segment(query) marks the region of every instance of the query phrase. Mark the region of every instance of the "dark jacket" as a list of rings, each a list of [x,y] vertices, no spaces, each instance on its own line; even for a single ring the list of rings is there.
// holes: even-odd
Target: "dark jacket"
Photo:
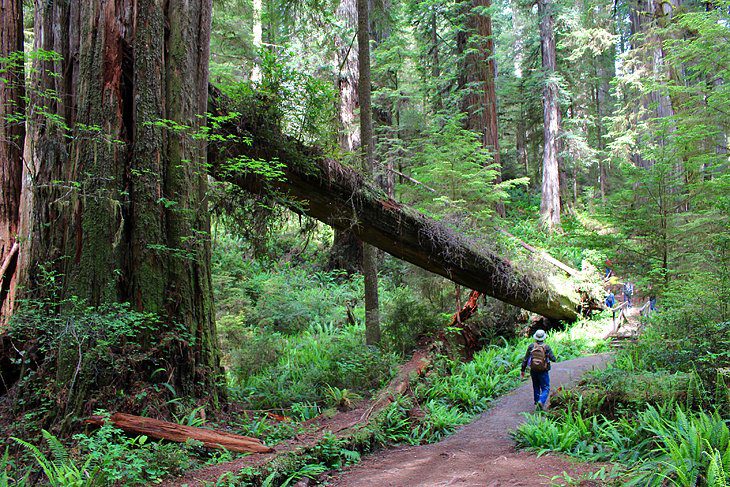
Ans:
[[[524,372],[528,365],[535,343],[531,343],[528,347],[524,358],[522,362],[521,371]],[[549,345],[543,343],[548,361],[548,370],[550,370],[552,362],[558,362],[554,354]]]

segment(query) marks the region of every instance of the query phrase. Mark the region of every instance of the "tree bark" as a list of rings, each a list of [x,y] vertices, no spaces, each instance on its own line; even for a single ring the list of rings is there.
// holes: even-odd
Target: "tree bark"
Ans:
[[[560,117],[558,99],[558,86],[554,78],[556,69],[556,50],[552,0],[538,0],[538,15],[540,19],[540,32],[542,59],[542,65],[545,77],[543,92],[544,139],[542,191],[541,200],[541,220],[544,228],[549,231],[559,230],[561,224],[560,215],[560,170],[558,162],[558,139],[560,132]]]
[[[357,32],[357,9],[356,0],[341,0],[336,13],[347,29],[343,34],[335,36],[338,70],[337,86],[339,95],[339,146],[345,152],[354,153],[360,149],[360,130],[356,115],[356,111],[358,104],[358,79],[359,73],[358,62],[358,47],[352,34]],[[334,229],[334,236],[328,263],[328,269],[342,269],[350,274],[362,271],[363,253],[363,243],[348,229]]]
[[[121,413],[113,413],[108,420],[116,427],[128,433],[135,435],[145,435],[157,439],[162,439],[175,442],[183,443],[191,439],[199,441],[207,448],[222,449],[242,453],[270,453],[275,449],[265,446],[259,439],[235,434],[173,423],[150,418]],[[102,416],[93,416],[84,421],[85,423],[98,426],[104,425],[106,421]]]
[[[467,128],[480,134],[483,147],[488,149],[497,168],[497,176],[494,182],[499,184],[502,180],[501,173],[501,160],[499,151],[497,105],[495,84],[496,68],[491,16],[482,13],[481,9],[485,9],[491,7],[491,0],[468,0],[467,7],[465,71],[466,75],[466,93],[463,100],[464,110],[467,115]],[[504,217],[505,213],[504,203],[496,203],[495,210],[499,216]]]
[[[360,108],[360,127],[363,168],[368,175],[373,176],[375,167],[374,162],[374,144],[372,118],[370,58],[370,39],[369,4],[368,0],[357,0],[358,29],[357,29],[359,77],[358,84],[358,97]],[[365,283],[365,309],[366,345],[379,345],[381,337],[379,312],[377,252],[375,248],[364,242],[363,249],[363,272]]]
[[[0,189],[0,267],[4,268],[4,272],[0,272],[0,328],[12,311],[16,284],[17,238],[19,228],[23,162],[23,150],[25,135],[25,86],[23,28],[23,0],[0,0],[0,29],[0,69],[4,78],[0,85]]]
[[[516,267],[509,261],[448,228],[389,198],[353,170],[323,156],[317,149],[304,146],[285,136],[262,115],[265,111],[250,107],[246,110],[241,107],[225,106],[226,101],[212,88],[210,110],[218,115],[233,111],[247,113],[223,129],[224,133],[253,139],[250,145],[232,141],[209,146],[210,171],[213,176],[253,192],[284,191],[288,196],[286,203],[293,209],[307,214],[335,228],[351,228],[360,239],[397,257],[463,285],[514,305],[556,320],[575,320],[580,300],[570,283],[559,284]],[[232,170],[225,161],[242,155],[261,161],[279,161],[285,164],[282,177],[274,180],[264,180],[255,174]]]
[[[54,119],[32,110],[25,149],[29,167],[23,190],[21,265],[29,297],[45,295],[48,271],[57,273],[56,299],[77,295],[92,306],[108,302],[130,302],[137,309],[159,314],[169,326],[184,325],[191,337],[161,359],[170,372],[177,393],[217,398],[216,377],[220,372],[213,320],[205,144],[193,135],[203,124],[207,104],[208,56],[211,15],[211,0],[201,2],[142,0],[71,2],[50,0],[36,3],[35,48],[60,53],[60,57],[37,61],[33,78],[33,107],[47,106]],[[182,131],[164,129],[165,119],[190,128]],[[157,347],[158,336],[139,337],[146,346]]]
[[[252,13],[253,19],[252,31],[254,54],[254,62],[251,73],[251,80],[255,83],[260,83],[262,79],[262,72],[260,56],[260,51],[263,43],[262,14],[262,4],[263,0],[253,0],[253,8]]]

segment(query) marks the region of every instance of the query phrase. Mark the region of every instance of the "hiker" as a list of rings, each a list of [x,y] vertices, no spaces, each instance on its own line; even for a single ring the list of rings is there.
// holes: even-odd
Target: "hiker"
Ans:
[[[625,283],[623,287],[624,299],[627,303],[627,307],[630,308],[632,307],[632,302],[631,302],[634,291],[634,286],[633,284],[630,280]]]
[[[606,259],[605,264],[605,273],[604,280],[608,280],[613,274],[612,265],[612,263],[610,259]]]
[[[605,303],[606,307],[612,310],[612,314],[615,322],[615,315],[616,311],[612,308],[615,306],[616,302],[614,293],[610,290],[609,291],[607,297],[606,295]]]
[[[656,303],[657,299],[656,294],[653,290],[653,288],[652,284],[649,284],[648,288],[649,294],[649,312],[653,312],[657,310]]]
[[[530,370],[530,374],[532,381],[535,406],[545,410],[550,390],[550,384],[549,371],[551,367],[551,362],[557,362],[554,354],[549,345],[544,344],[546,334],[544,330],[537,330],[533,337],[536,342],[529,345],[521,366],[521,378],[524,379],[525,375],[525,370],[529,364]]]
[[[612,308],[615,304],[615,296],[611,290],[609,290],[609,292],[607,296],[606,295],[605,303],[608,308]]]

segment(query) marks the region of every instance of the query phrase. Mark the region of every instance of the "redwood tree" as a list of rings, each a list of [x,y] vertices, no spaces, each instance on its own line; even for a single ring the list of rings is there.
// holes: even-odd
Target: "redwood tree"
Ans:
[[[357,0],[358,28],[357,32],[359,76],[358,87],[358,94],[360,109],[360,128],[363,166],[366,173],[372,175],[374,171],[374,146],[371,101],[371,90],[369,16],[369,0]],[[374,345],[380,343],[379,305],[378,300],[377,249],[369,244],[363,244],[363,273],[365,282],[366,340],[367,345]]]
[[[15,272],[19,247],[16,239],[19,228],[19,214],[22,179],[24,136],[25,138],[24,102],[23,15],[22,0],[0,0],[0,26],[2,30],[0,34],[0,78],[4,78],[0,85],[0,189],[0,268],[0,324],[4,323],[5,319],[12,310],[16,281]]]
[[[556,73],[556,48],[554,28],[553,5],[553,0],[538,0],[538,13],[540,20],[540,32],[542,59],[542,63],[545,79],[543,90],[544,148],[543,155],[543,174],[540,216],[543,225],[549,232],[560,228],[560,180],[558,158],[559,147],[558,140],[560,129],[560,112],[558,98],[558,86],[555,79]]]
[[[464,62],[466,81],[466,94],[463,101],[465,111],[467,115],[467,128],[480,134],[483,146],[489,150],[496,165],[501,167],[501,161],[499,152],[497,106],[495,83],[496,68],[491,16],[485,10],[491,8],[491,0],[471,0],[467,2],[466,33],[466,53]],[[504,216],[504,206],[501,202],[495,207],[500,216]],[[501,182],[501,169],[498,169],[497,182]]]
[[[54,272],[57,297],[77,296],[92,305],[114,302],[129,302],[136,309],[158,314],[169,327],[184,326],[188,337],[159,357],[178,393],[216,397],[215,378],[220,371],[212,306],[205,142],[193,136],[203,123],[207,107],[208,66],[211,1],[135,0],[73,2],[50,0],[35,3],[35,49],[57,53],[36,61],[31,81],[31,105],[40,109],[29,110],[29,131],[26,145],[27,165],[21,213],[20,275],[30,297],[44,295],[49,271]],[[139,341],[152,350],[159,346],[159,331],[151,331]]]
[[[337,87],[339,95],[339,146],[344,151],[353,153],[360,149],[360,132],[357,120],[359,61],[358,60],[358,47],[351,36],[357,29],[357,9],[356,0],[341,0],[336,13],[346,30],[343,34],[335,35],[335,41],[337,52]],[[354,234],[351,230],[334,229],[334,238],[330,253],[328,265],[328,269],[341,269],[351,273],[362,271],[363,244]]]

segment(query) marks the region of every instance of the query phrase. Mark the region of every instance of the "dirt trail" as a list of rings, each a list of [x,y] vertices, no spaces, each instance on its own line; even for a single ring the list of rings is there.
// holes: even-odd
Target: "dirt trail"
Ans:
[[[365,458],[361,463],[340,474],[328,485],[354,487],[360,486],[397,487],[429,487],[457,485],[467,487],[527,486],[550,485],[550,478],[560,474],[564,471],[573,476],[595,470],[595,465],[578,463],[564,456],[550,454],[539,457],[529,453],[517,451],[509,434],[524,420],[522,413],[534,410],[531,385],[526,383],[513,392],[497,400],[489,411],[442,442],[435,444],[386,450]],[[552,390],[575,383],[583,373],[593,368],[602,368],[610,359],[610,355],[594,355],[554,364],[551,373],[551,386]]]

